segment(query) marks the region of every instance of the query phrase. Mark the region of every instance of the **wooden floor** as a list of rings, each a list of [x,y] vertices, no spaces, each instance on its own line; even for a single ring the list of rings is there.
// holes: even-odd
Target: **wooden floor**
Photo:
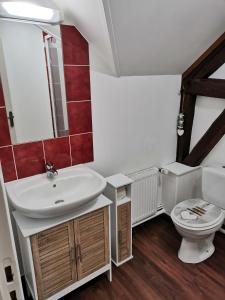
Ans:
[[[175,230],[172,223],[168,217],[164,216],[160,216],[134,229],[133,248],[134,259],[119,268],[113,268],[113,280],[110,284],[104,275],[99,277],[63,298],[63,300],[162,300],[167,299],[190,300],[194,299],[201,300],[225,300],[225,235],[217,232],[215,240],[216,251],[212,257],[205,262],[195,265],[184,264],[178,260],[177,253],[181,239]]]
[[[133,249],[134,259],[119,268],[113,267],[113,280],[110,284],[105,275],[101,276],[61,299],[62,300],[163,300],[225,300],[225,235],[218,233],[216,234],[215,243],[216,250],[212,257],[205,262],[195,265],[184,264],[178,260],[177,254],[180,244],[181,238],[174,228],[170,219],[166,216],[160,216],[134,229],[133,237]]]

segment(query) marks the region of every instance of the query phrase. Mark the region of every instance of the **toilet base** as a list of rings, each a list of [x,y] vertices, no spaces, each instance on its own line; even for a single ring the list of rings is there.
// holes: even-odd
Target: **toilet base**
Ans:
[[[179,259],[184,262],[187,263],[193,263],[193,264],[202,262],[208,258],[214,253],[215,249],[214,245],[213,244],[214,234],[211,235],[204,239],[194,239],[183,237],[181,245],[178,254]]]

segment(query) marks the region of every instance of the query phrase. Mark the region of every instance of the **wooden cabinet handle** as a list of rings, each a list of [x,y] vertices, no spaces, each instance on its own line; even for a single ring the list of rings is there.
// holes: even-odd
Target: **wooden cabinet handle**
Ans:
[[[77,261],[80,260],[79,249],[79,245],[77,245],[76,248],[76,257]]]
[[[75,261],[75,248],[73,247],[71,247],[70,251],[70,255],[71,261]]]
[[[121,245],[122,242],[122,232],[123,231],[119,230],[118,235],[118,240]]]
[[[77,261],[78,259],[81,263],[82,261],[81,248],[81,246],[79,245],[77,245],[76,249],[77,257]]]
[[[78,245],[79,252],[80,262],[82,262],[82,256],[81,251],[81,247],[82,246]]]

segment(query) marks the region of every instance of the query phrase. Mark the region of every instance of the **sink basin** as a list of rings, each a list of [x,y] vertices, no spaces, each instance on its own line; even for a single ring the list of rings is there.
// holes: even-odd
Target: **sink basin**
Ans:
[[[75,166],[59,170],[58,176],[57,176],[52,179],[47,178],[46,174],[42,174],[11,182],[6,184],[7,195],[13,207],[18,211],[29,217],[36,218],[44,218],[55,217],[63,215],[77,209],[86,204],[94,200],[102,193],[106,186],[106,180],[100,175],[88,167],[79,166]]]

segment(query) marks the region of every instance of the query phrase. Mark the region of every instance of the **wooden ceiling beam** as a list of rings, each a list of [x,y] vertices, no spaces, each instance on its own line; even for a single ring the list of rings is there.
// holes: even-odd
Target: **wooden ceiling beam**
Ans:
[[[184,87],[188,82],[194,78],[207,78],[215,72],[218,68],[224,64],[225,60],[225,33],[219,37],[213,44],[213,45],[206,50],[183,74],[182,77],[182,83]]]
[[[204,54],[188,68],[182,75],[182,86],[181,90],[182,92],[180,112],[184,113],[184,134],[180,138],[178,135],[177,154],[177,161],[187,164],[195,166],[201,163],[202,161],[208,154],[225,133],[225,110],[208,130],[189,155],[193,122],[195,110],[196,98],[197,95],[207,96],[208,97],[225,98],[225,81],[218,79],[208,79],[215,71],[225,63],[225,33],[216,40],[212,46],[207,49]]]
[[[190,166],[194,167],[200,165],[201,163],[204,159],[210,152],[225,134],[225,110],[223,110],[223,111],[219,116],[213,123],[207,131],[196,145],[188,156],[184,159],[183,163]]]
[[[194,79],[192,80],[191,80],[189,85],[184,89],[185,93],[188,93],[194,95],[198,95],[202,96],[220,98],[225,99],[225,80],[223,79]]]

